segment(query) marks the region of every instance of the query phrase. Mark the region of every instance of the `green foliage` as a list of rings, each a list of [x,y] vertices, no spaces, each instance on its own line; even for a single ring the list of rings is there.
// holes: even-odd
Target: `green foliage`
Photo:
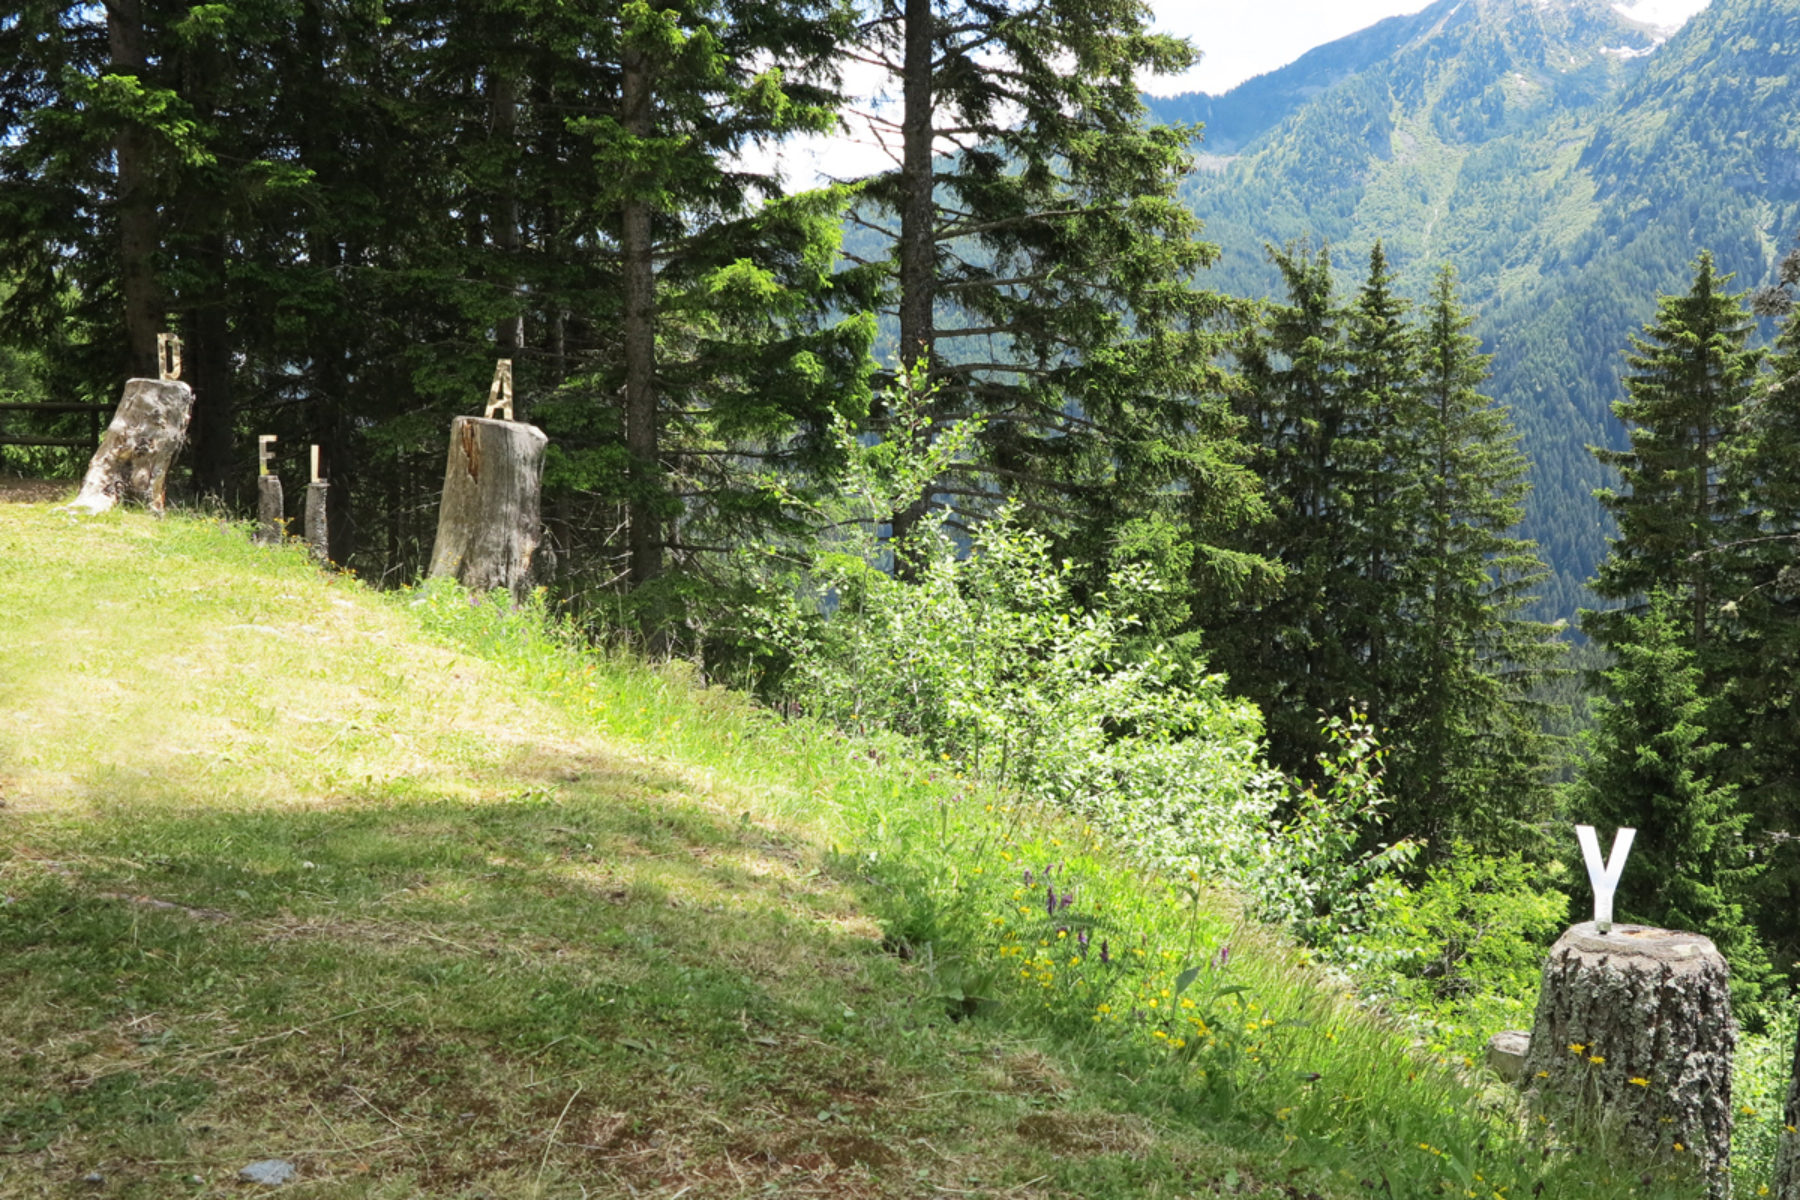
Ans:
[[[1547,947],[1568,924],[1568,900],[1545,883],[1541,872],[1516,854],[1488,854],[1460,840],[1439,857],[1416,886],[1398,892],[1387,903],[1378,922],[1356,943],[1361,955],[1384,972],[1370,982],[1399,1011],[1426,1020],[1438,1042],[1472,1056],[1480,1053],[1486,1037],[1498,1029],[1529,1026]]]
[[[1569,805],[1576,818],[1600,826],[1636,827],[1631,868],[1621,880],[1614,903],[1621,919],[1698,932],[1714,940],[1731,965],[1734,1009],[1753,1017],[1768,971],[1767,955],[1742,907],[1749,884],[1761,868],[1748,857],[1742,836],[1749,816],[1739,806],[1736,786],[1719,779],[1722,745],[1708,736],[1708,701],[1699,694],[1702,676],[1687,638],[1688,603],[1658,591],[1644,612],[1613,625],[1626,635],[1614,644],[1615,664],[1602,673],[1603,695],[1595,704],[1598,719],[1589,756]]]
[[[1478,391],[1486,368],[1446,273],[1422,322],[1398,295],[1379,243],[1362,288],[1349,304],[1337,299],[1329,254],[1295,247],[1272,253],[1290,292],[1245,339],[1239,406],[1257,446],[1254,464],[1272,497],[1274,516],[1240,535],[1239,546],[1278,562],[1286,574],[1277,592],[1263,603],[1214,610],[1205,621],[1207,641],[1235,690],[1259,703],[1268,721],[1272,761],[1292,774],[1315,780],[1326,750],[1320,717],[1350,699],[1365,707],[1390,755],[1385,782],[1394,836],[1440,842],[1458,834],[1494,847],[1523,837],[1522,828],[1545,809],[1548,752],[1531,695],[1559,657],[1549,628],[1522,615],[1543,570],[1532,545],[1513,534],[1527,483],[1506,415]]]

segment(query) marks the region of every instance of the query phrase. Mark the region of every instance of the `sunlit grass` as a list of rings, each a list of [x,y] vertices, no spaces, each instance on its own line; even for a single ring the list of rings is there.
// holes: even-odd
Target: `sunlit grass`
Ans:
[[[283,1156],[302,1169],[291,1194],[313,1196],[916,1196],[1349,1196],[1693,1194],[1517,1135],[1510,1096],[1475,1072],[1419,1053],[1289,945],[1238,920],[1228,897],[1141,873],[1096,831],[969,785],[949,766],[763,711],[674,667],[657,670],[582,651],[531,613],[441,590],[387,597],[313,569],[298,551],[252,549],[239,528],[126,514],[78,523],[43,506],[0,506],[0,898],[0,1195],[39,1195],[99,1171],[110,1196],[225,1195],[246,1162]]]

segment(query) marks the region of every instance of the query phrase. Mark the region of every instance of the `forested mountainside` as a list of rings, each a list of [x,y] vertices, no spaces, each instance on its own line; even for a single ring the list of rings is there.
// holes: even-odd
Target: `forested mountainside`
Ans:
[[[1671,36],[1625,18],[1606,0],[1442,0],[1417,14],[1387,20],[1217,97],[1188,95],[1150,101],[1162,121],[1205,121],[1202,165],[1183,193],[1224,253],[1210,283],[1244,296],[1277,294],[1281,278],[1263,248],[1303,237],[1330,244],[1339,264],[1356,268],[1379,237],[1406,293],[1422,298],[1438,266],[1452,262],[1494,361],[1491,393],[1511,406],[1535,473],[1525,532],[1538,541],[1556,576],[1546,584],[1545,614],[1571,614],[1605,547],[1606,526],[1589,493],[1606,478],[1587,446],[1618,446],[1624,433],[1608,407],[1618,397],[1626,338],[1653,314],[1656,294],[1683,290],[1699,250],[1710,249],[1739,290],[1763,284],[1800,225],[1800,123],[1792,67],[1800,44],[1800,1],[1716,0]]]

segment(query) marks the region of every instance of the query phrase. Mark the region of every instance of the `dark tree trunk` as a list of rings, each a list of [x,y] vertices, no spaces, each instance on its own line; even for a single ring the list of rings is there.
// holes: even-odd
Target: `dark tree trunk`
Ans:
[[[906,0],[903,40],[901,201],[898,258],[900,359],[903,367],[930,366],[934,341],[935,273],[936,269],[933,141],[934,121],[932,79],[934,41],[932,0]],[[927,510],[928,494],[913,498],[892,517],[892,538],[897,547],[907,542]],[[906,578],[914,574],[911,558],[896,550],[895,571]]]
[[[226,309],[225,250],[223,235],[209,236],[204,254],[207,276],[216,282],[217,291],[189,311],[184,344],[185,373],[193,386],[195,397],[191,438],[193,449],[193,486],[197,494],[215,496],[229,502],[237,499],[238,487],[234,485],[236,452],[233,407],[232,349]]]
[[[429,573],[430,577],[449,576],[474,592],[504,587],[520,598],[531,586],[532,560],[540,538],[540,482],[547,437],[536,427],[516,422],[460,416],[453,422],[436,538]]]
[[[624,282],[625,432],[629,463],[628,536],[630,581],[635,587],[659,577],[662,571],[662,543],[657,492],[660,485],[658,409],[655,376],[655,310],[652,215],[649,205],[632,198],[623,205],[621,230]],[[651,134],[652,67],[641,52],[629,49],[623,55],[622,112],[624,129],[633,137],[648,139]]]
[[[162,324],[154,268],[154,256],[158,248],[156,205],[151,186],[151,148],[149,131],[140,124],[127,121],[120,130],[114,143],[117,177],[115,198],[119,236],[119,280],[122,298],[128,376],[156,376],[156,338]],[[142,77],[147,69],[147,50],[139,0],[105,0],[111,66],[116,72]]]
[[[71,508],[88,513],[104,512],[133,495],[141,499],[157,514],[164,510],[167,472],[185,437],[194,399],[192,390],[183,382],[143,378],[127,380],[117,411],[91,461],[80,492]]]
[[[1570,928],[1557,942],[1548,956],[1524,1071],[1527,1093],[1550,1115],[1617,1135],[1635,1153],[1668,1162],[1690,1164],[1709,1175],[1716,1195],[1726,1184],[1733,1119],[1731,1069],[1737,1029],[1729,1007],[1727,966],[1711,942],[1701,935],[1619,924],[1604,936],[1588,921]]]

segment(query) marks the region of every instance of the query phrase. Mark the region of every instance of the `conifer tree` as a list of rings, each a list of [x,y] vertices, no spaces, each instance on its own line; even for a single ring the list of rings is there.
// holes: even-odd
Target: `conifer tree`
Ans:
[[[895,542],[902,545],[931,503],[948,503],[961,523],[979,520],[1005,498],[1100,580],[1110,562],[1141,549],[1215,594],[1232,594],[1266,575],[1260,562],[1224,549],[1215,533],[1258,509],[1254,479],[1241,467],[1216,364],[1225,301],[1193,285],[1193,275],[1217,256],[1175,190],[1190,168],[1189,130],[1145,125],[1140,76],[1183,69],[1194,57],[1186,42],[1148,31],[1148,12],[1138,0],[1044,0],[1005,6],[976,0],[878,0],[864,26],[859,58],[889,73],[900,107],[870,118],[895,158],[895,169],[865,182],[860,217],[887,277],[900,366],[925,362],[936,428],[966,417],[982,417],[982,452],[971,468],[942,480],[892,516]]]
[[[1480,392],[1490,360],[1469,330],[1474,320],[1459,306],[1453,269],[1445,266],[1435,281],[1420,335],[1419,546],[1402,589],[1409,597],[1407,676],[1392,725],[1403,733],[1391,745],[1388,775],[1395,827],[1446,849],[1455,836],[1489,848],[1520,841],[1522,826],[1540,814],[1547,797],[1548,747],[1532,694],[1562,656],[1551,627],[1523,615],[1537,585],[1548,574],[1533,543],[1514,535],[1528,490],[1527,465],[1505,409]]]
[[[1596,493],[1620,530],[1591,586],[1596,595],[1624,606],[1617,611],[1584,613],[1583,628],[1605,645],[1616,645],[1653,587],[1673,588],[1685,611],[1684,637],[1706,671],[1711,661],[1709,639],[1717,605],[1725,599],[1719,585],[1726,568],[1714,551],[1730,539],[1739,514],[1732,498],[1721,493],[1729,439],[1737,429],[1761,356],[1747,345],[1754,326],[1741,296],[1724,291],[1731,278],[1717,276],[1710,253],[1701,253],[1687,294],[1660,297],[1656,319],[1631,340],[1625,398],[1613,404],[1615,415],[1628,424],[1629,450],[1594,450],[1600,460],[1619,469],[1621,488]]]
[[[1272,762],[1289,773],[1307,773],[1326,745],[1319,722],[1350,703],[1370,704],[1355,649],[1344,636],[1341,602],[1347,592],[1360,592],[1353,578],[1356,484],[1364,468],[1357,453],[1345,454],[1343,443],[1357,444],[1361,430],[1351,403],[1348,315],[1336,294],[1329,251],[1294,245],[1269,252],[1287,287],[1286,299],[1266,303],[1238,352],[1242,384],[1234,399],[1254,449],[1251,462],[1270,499],[1271,516],[1244,531],[1234,545],[1280,564],[1284,579],[1274,595],[1249,603],[1213,609],[1202,617],[1214,664],[1226,673],[1238,693],[1256,702],[1264,713]]]
[[[1718,778],[1723,746],[1708,735],[1707,701],[1700,694],[1702,675],[1688,640],[1692,598],[1658,589],[1647,598],[1644,608],[1616,623],[1630,634],[1614,641],[1615,665],[1602,672],[1603,694],[1596,702],[1598,720],[1589,757],[1576,784],[1573,809],[1578,820],[1605,826],[1629,826],[1639,831],[1614,903],[1621,919],[1702,933],[1715,941],[1732,966],[1733,1003],[1754,1004],[1768,971],[1767,955],[1745,912],[1743,900],[1759,867],[1747,857],[1743,840],[1747,817],[1739,808],[1737,787]]]
[[[1778,967],[1791,972],[1800,962],[1800,932],[1791,915],[1800,911],[1800,766],[1793,749],[1800,744],[1800,328],[1788,289],[1800,283],[1800,249],[1785,257],[1780,268],[1781,286],[1757,296],[1757,311],[1783,320],[1765,372],[1745,413],[1742,432],[1728,472],[1728,490],[1743,517],[1726,556],[1735,573],[1729,600],[1722,606],[1735,636],[1724,695],[1730,734],[1739,746],[1731,756],[1746,808],[1751,812],[1752,847],[1767,868],[1755,884],[1757,920]]]

